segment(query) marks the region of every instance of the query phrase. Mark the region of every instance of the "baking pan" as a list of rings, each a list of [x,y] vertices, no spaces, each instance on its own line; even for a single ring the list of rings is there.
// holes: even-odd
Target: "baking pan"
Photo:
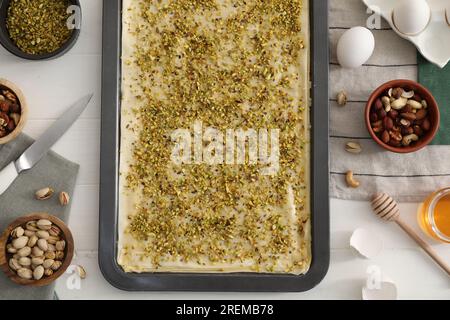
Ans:
[[[328,140],[329,132],[328,121],[329,117],[328,108],[328,0],[310,0],[311,40],[311,95],[312,99],[311,118],[312,123],[311,180],[312,263],[308,272],[302,275],[245,273],[210,273],[206,274],[192,273],[125,273],[117,262],[118,183],[120,135],[121,21],[122,0],[103,0],[103,44],[101,146],[100,209],[99,234],[99,260],[100,268],[106,280],[119,289],[133,291],[224,291],[247,292],[296,292],[309,290],[320,282],[328,271],[330,250],[329,245],[329,159]]]

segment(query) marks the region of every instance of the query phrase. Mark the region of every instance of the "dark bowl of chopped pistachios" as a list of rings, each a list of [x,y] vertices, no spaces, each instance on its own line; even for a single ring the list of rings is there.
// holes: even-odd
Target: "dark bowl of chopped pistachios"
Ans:
[[[81,24],[81,6],[79,0],[0,0],[0,43],[7,50],[18,57],[30,60],[44,60],[53,59],[61,56],[70,50],[74,45],[79,37]]]

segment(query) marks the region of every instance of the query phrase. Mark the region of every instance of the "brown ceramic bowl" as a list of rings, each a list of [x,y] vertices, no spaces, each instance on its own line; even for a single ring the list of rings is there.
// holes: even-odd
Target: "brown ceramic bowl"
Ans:
[[[9,81],[4,79],[0,79],[0,94],[2,94],[2,91],[5,90],[11,91],[17,98],[20,109],[20,117],[19,121],[13,131],[9,132],[6,136],[0,138],[0,145],[5,144],[11,141],[17,137],[22,131],[24,127],[28,117],[28,107],[27,102],[24,95],[20,89],[16,85]]]
[[[63,274],[69,266],[72,260],[74,252],[74,243],[72,235],[65,223],[55,216],[44,213],[32,213],[32,214],[20,217],[10,224],[3,233],[0,239],[0,267],[9,278],[17,284],[29,286],[45,286],[50,284],[53,282]],[[11,237],[11,233],[16,227],[25,225],[29,221],[36,220],[45,219],[49,220],[61,230],[60,238],[66,241],[66,244],[64,252],[64,259],[60,268],[51,275],[47,277],[45,276],[39,280],[28,280],[20,278],[9,266],[9,260],[14,254],[8,253],[6,247]]]
[[[410,80],[399,79],[401,80],[392,80],[382,85],[373,92],[367,103],[365,111],[365,120],[368,131],[374,141],[382,147],[392,152],[401,153],[411,153],[420,150],[431,142],[435,136],[439,128],[440,120],[440,114],[437,102],[429,90],[420,84]],[[408,91],[412,90],[426,100],[428,107],[427,109],[429,118],[431,125],[430,129],[417,141],[408,146],[395,147],[385,143],[379,138],[373,130],[371,125],[370,116],[371,110],[376,100],[387,94],[390,88],[395,88],[400,87]]]

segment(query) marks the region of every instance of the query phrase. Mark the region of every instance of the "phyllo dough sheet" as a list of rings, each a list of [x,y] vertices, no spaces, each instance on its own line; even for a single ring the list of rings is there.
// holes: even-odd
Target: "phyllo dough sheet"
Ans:
[[[124,0],[122,22],[122,78],[118,262],[126,272],[223,272],[306,273],[311,263],[311,245],[309,187],[310,142],[309,131],[309,10],[307,0]]]

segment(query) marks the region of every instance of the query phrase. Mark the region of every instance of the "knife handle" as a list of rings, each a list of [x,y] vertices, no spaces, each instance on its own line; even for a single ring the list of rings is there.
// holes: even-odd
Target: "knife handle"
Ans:
[[[0,195],[4,193],[14,181],[18,176],[17,170],[13,161],[10,164],[0,171]]]

